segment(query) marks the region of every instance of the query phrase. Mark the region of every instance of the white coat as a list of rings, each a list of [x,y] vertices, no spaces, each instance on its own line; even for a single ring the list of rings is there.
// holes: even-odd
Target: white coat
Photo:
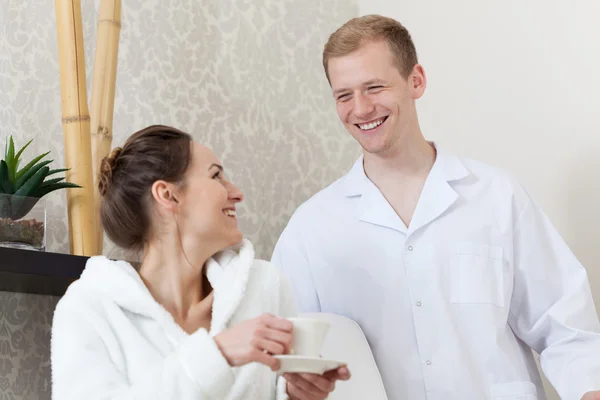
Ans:
[[[468,159],[462,159],[438,149],[436,160],[426,181],[411,223],[406,227],[375,185],[365,176],[362,156],[348,174],[311,198],[295,212],[276,246],[272,261],[281,268],[292,284],[300,312],[328,312],[340,314],[357,321],[366,333],[390,399],[398,400],[451,399],[545,399],[542,384],[530,347],[540,353],[541,367],[563,399],[579,400],[586,391],[600,390],[600,326],[594,305],[586,272],[546,217],[524,189],[502,170]]]

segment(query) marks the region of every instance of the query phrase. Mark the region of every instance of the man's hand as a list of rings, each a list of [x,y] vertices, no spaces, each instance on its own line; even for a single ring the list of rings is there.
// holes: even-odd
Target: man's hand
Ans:
[[[327,372],[322,375],[303,373],[287,373],[283,375],[287,382],[287,391],[291,400],[323,400],[335,389],[335,381],[340,380],[349,380],[351,376],[347,367],[341,367],[337,369]]]
[[[581,400],[600,400],[600,391],[591,391],[593,392],[588,392],[585,394],[584,395]]]

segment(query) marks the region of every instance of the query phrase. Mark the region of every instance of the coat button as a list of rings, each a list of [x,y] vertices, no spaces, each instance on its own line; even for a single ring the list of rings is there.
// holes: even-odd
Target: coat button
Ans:
[[[413,251],[413,247],[412,246],[408,246],[408,250],[411,251]]]

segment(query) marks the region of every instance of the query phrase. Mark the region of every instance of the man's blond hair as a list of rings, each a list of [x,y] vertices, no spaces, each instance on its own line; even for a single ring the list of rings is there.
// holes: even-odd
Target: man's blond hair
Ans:
[[[328,42],[324,45],[323,58],[323,66],[328,80],[331,84],[328,68],[329,60],[334,57],[340,57],[345,56],[357,50],[365,44],[378,41],[385,41],[394,58],[394,62],[400,73],[406,80],[418,62],[416,49],[409,32],[404,26],[394,19],[378,15],[367,15],[351,19],[330,35]]]

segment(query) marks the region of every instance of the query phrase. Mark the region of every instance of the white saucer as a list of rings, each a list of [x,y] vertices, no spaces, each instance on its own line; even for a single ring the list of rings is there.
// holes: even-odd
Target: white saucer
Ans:
[[[326,372],[346,365],[346,363],[341,361],[329,360],[317,357],[309,357],[293,355],[277,355],[273,357],[280,360],[280,368],[277,372],[281,374],[286,373],[312,373],[321,375]]]

